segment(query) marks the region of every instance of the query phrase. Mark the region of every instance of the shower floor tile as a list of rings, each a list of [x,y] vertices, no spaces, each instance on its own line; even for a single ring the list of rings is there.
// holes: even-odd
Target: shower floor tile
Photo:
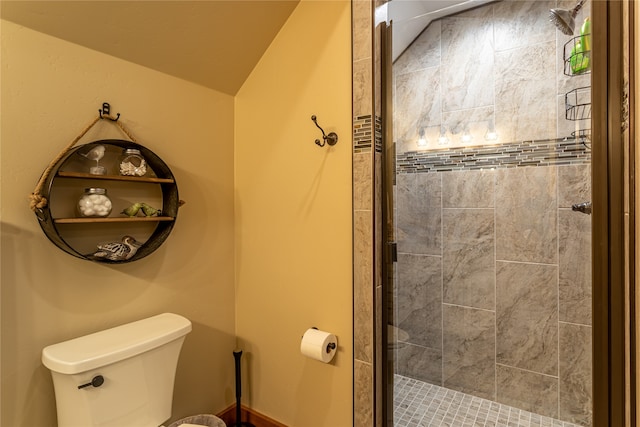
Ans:
[[[572,423],[557,420],[484,399],[448,389],[399,375],[395,375],[394,382],[394,427],[582,427]]]

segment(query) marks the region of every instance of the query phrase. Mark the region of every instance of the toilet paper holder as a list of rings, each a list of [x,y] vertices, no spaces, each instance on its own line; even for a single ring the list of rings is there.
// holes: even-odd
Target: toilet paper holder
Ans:
[[[327,344],[327,346],[325,350],[328,353],[332,352],[331,351],[336,349],[336,343],[332,342],[331,342]],[[320,329],[316,327],[311,327],[310,329],[318,330]],[[303,336],[300,338],[304,338],[304,336]]]

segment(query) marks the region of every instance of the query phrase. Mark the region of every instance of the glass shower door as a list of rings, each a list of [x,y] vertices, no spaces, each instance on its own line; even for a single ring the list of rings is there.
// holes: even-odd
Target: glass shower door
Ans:
[[[549,10],[569,3],[505,0],[443,15],[441,9],[394,21],[394,43],[403,23],[414,27],[421,19],[424,25],[401,51],[394,51],[391,81],[393,125],[394,162],[386,162],[386,200],[394,200],[390,213],[397,253],[388,313],[389,360],[393,360],[393,422],[395,426],[462,425],[535,425],[592,426],[591,197],[590,76],[590,3],[585,3],[577,13],[575,35],[564,35],[549,20]],[[394,2],[389,3],[391,20]]]

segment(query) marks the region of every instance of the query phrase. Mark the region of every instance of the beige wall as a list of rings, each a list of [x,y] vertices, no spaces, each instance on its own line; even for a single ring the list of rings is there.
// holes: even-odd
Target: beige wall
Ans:
[[[0,202],[1,232],[1,260],[2,427],[49,427],[55,424],[54,393],[49,373],[40,363],[40,351],[47,345],[90,332],[166,311],[179,313],[194,321],[194,330],[186,339],[178,369],[173,418],[204,412],[217,412],[234,402],[232,350],[235,346],[233,199],[233,97],[220,93],[2,21]],[[103,101],[111,102],[113,113],[121,112],[123,124],[145,145],[166,161],[176,175],[181,199],[186,201],[171,236],[160,249],[147,258],[130,264],[110,266],[77,259],[63,252],[47,241],[26,201],[46,165],[96,116]],[[84,141],[122,136],[114,125],[101,123]]]
[[[302,1],[274,41],[236,97],[235,105],[236,283],[236,328],[239,344],[245,351],[245,369],[248,389],[243,398],[249,406],[290,426],[347,426],[352,424],[352,347],[351,176],[351,144],[350,1]],[[303,357],[299,352],[300,339],[305,330],[313,326],[333,332],[339,337],[339,351],[330,365]],[[309,118],[317,114],[319,124],[327,131],[336,131],[340,139],[335,147],[318,148],[313,141],[322,135]]]
[[[219,412],[234,401],[232,349],[237,342],[245,351],[243,403],[291,426],[350,426],[352,401],[351,202],[350,1],[302,1],[236,98],[228,96],[1,20],[1,70],[0,195],[1,241],[1,426],[55,426],[55,402],[50,375],[40,362],[41,349],[46,345],[165,311],[181,313],[193,321],[194,329],[185,342],[178,369],[173,419],[202,412]],[[184,205],[171,236],[157,252],[135,263],[113,266],[92,263],[66,255],[47,240],[26,202],[46,164],[92,120],[105,100],[137,139],[165,160],[175,174]],[[299,355],[301,334],[312,325],[338,334],[340,350],[332,363],[325,365]],[[340,142],[334,148],[319,148],[312,142],[321,135],[309,118],[316,113],[321,126],[340,135]],[[100,122],[81,142],[107,138],[124,138],[116,126]]]

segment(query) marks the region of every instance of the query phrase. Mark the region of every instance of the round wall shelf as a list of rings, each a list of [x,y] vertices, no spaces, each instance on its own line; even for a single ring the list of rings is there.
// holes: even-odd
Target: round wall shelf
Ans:
[[[91,142],[71,149],[55,164],[45,181],[42,194],[48,201],[47,205],[35,212],[44,233],[54,244],[64,251],[79,258],[106,263],[124,263],[138,260],[154,252],[168,237],[175,223],[179,208],[183,202],[179,200],[177,184],[169,167],[155,153],[143,146],[130,141],[109,139]],[[112,205],[109,215],[101,217],[81,217],[77,211],[78,201],[86,188],[105,188]],[[120,176],[120,160],[125,149],[137,149],[146,161],[147,169],[143,176]],[[141,208],[136,216],[128,216],[122,211],[137,203],[144,203],[150,208],[145,215]],[[85,155],[98,146],[104,147],[104,154],[98,161],[92,160]],[[129,252],[131,241],[135,241],[133,255],[129,257],[111,252],[120,249],[125,253]],[[99,165],[105,168],[104,174],[99,175],[90,173],[91,168]]]

